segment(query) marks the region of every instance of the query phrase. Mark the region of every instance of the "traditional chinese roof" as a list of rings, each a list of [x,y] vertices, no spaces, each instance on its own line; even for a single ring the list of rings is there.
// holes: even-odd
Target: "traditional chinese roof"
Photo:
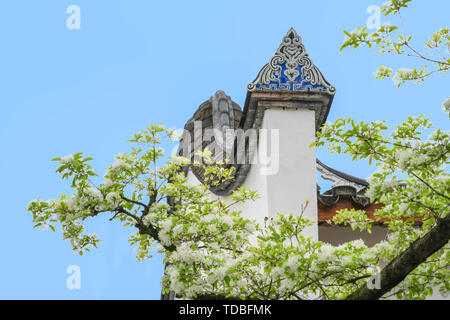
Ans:
[[[283,38],[278,48],[267,64],[263,66],[254,80],[247,85],[247,95],[243,109],[221,90],[218,91],[206,101],[202,103],[185,125],[185,135],[180,144],[177,154],[193,160],[197,150],[203,151],[207,146],[210,151],[216,150],[216,142],[222,139],[221,133],[228,129],[261,129],[264,111],[269,108],[298,109],[304,108],[315,111],[315,123],[316,131],[320,130],[328,115],[336,90],[325,78],[307,53],[301,38],[292,27]],[[337,210],[347,208],[366,209],[369,215],[373,214],[381,205],[371,203],[364,193],[368,185],[366,181],[331,168],[327,166],[317,159],[317,168],[324,178],[334,182],[331,189],[321,194],[318,188],[318,224],[325,223],[333,218]],[[249,146],[245,149],[244,164],[228,164],[234,168],[234,179],[210,188],[212,192],[218,195],[229,195],[244,183],[251,165],[248,161],[256,150],[258,144],[249,142]],[[183,169],[186,174],[190,168],[197,179],[203,183],[205,178],[204,173],[200,168],[193,166],[188,166]],[[208,129],[215,129],[213,136],[196,142],[196,136],[203,136]],[[163,301],[175,299],[174,292],[162,296]],[[237,153],[237,147],[231,146],[232,152]]]
[[[324,193],[318,195],[318,199],[322,204],[330,206],[336,203],[345,197],[350,198],[357,204],[364,207],[370,203],[370,199],[364,195],[365,192],[368,186],[368,182],[364,179],[358,178],[329,167],[324,164],[317,158],[317,169],[321,174],[322,178],[333,182],[332,188]]]
[[[208,100],[202,103],[191,119],[186,123],[185,129],[190,133],[190,142],[185,139],[182,143],[191,143],[190,154],[183,154],[183,149],[187,150],[186,145],[181,144],[178,154],[192,159],[196,151],[209,146],[209,150],[215,150],[214,145],[219,137],[214,136],[209,140],[196,145],[194,141],[196,131],[202,130],[202,134],[208,129],[216,129],[219,133],[227,129],[258,130],[261,126],[265,108],[290,108],[294,109],[305,108],[315,111],[316,131],[320,130],[321,125],[326,121],[336,89],[326,81],[320,70],[316,67],[307,53],[300,37],[292,27],[284,37],[276,52],[269,61],[260,71],[254,81],[247,85],[247,95],[243,110],[222,91],[218,91]],[[239,164],[232,164],[235,168],[235,179],[210,189],[216,194],[225,195],[231,194],[235,190],[243,183],[250,169],[250,162]],[[245,150],[245,159],[251,159],[257,147],[256,143],[251,143]],[[203,173],[197,168],[193,168],[194,173],[201,182],[204,178]],[[195,121],[202,121],[202,128],[195,128]]]

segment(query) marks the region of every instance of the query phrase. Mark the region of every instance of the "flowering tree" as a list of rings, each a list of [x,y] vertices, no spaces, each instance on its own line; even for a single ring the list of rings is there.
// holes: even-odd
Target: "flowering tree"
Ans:
[[[213,164],[208,150],[198,154],[204,161],[192,165],[202,166],[209,178],[209,183],[198,186],[189,185],[182,169],[190,163],[190,159],[173,156],[163,165],[164,153],[161,147],[162,139],[175,139],[174,132],[161,126],[152,125],[129,140],[134,145],[129,153],[119,154],[100,182],[87,157],[80,153],[54,160],[59,163],[57,172],[70,181],[74,191],[73,195],[62,195],[59,199],[44,201],[38,198],[30,203],[28,210],[32,212],[36,227],[55,229],[55,222],[61,226],[64,239],[69,240],[74,250],[80,254],[96,246],[99,240],[95,234],[85,234],[84,223],[98,215],[111,214],[110,220],[118,220],[126,227],[135,228],[129,243],[138,247],[137,260],[149,258],[150,247],[155,245],[165,256],[166,269],[162,281],[163,291],[173,291],[178,296],[186,298],[291,299],[374,299],[394,297],[413,299],[423,299],[435,289],[446,295],[450,289],[449,262],[450,214],[450,177],[445,171],[450,149],[450,133],[432,127],[428,120],[422,117],[410,117],[388,134],[385,122],[356,124],[352,119],[342,120],[324,126],[318,136],[317,146],[327,145],[334,152],[349,154],[354,159],[368,159],[376,162],[379,169],[371,178],[368,193],[372,201],[383,203],[385,207],[377,212],[376,220],[382,221],[391,231],[388,238],[369,248],[360,240],[345,243],[339,246],[332,246],[302,235],[303,229],[316,222],[291,213],[279,214],[260,225],[240,212],[234,205],[257,199],[257,193],[242,186],[230,196],[230,201],[210,197],[209,188],[213,185],[233,178],[232,169],[217,163]],[[352,229],[366,230],[370,232],[373,221],[361,210],[342,210],[333,219],[335,223],[350,225]],[[348,35],[343,46],[357,46],[370,40],[364,29]],[[384,8],[386,14],[396,13],[409,2],[392,0]],[[369,285],[374,277],[378,277],[379,286]],[[432,131],[427,140],[421,138],[426,131]],[[302,211],[310,204],[304,203]]]
[[[340,50],[349,47],[357,48],[362,45],[366,45],[370,48],[377,46],[379,50],[377,53],[384,53],[401,55],[415,58],[421,60],[424,64],[418,67],[412,68],[401,68],[396,70],[394,76],[392,76],[393,69],[384,66],[380,66],[376,73],[376,79],[381,79],[392,78],[395,84],[399,87],[406,82],[423,82],[426,78],[435,73],[440,73],[444,74],[450,70],[450,29],[444,27],[432,34],[427,42],[423,42],[427,51],[423,52],[412,45],[413,36],[405,34],[404,30],[389,23],[382,25],[379,29],[371,33],[367,32],[367,27],[358,27],[353,32],[344,31],[346,37],[342,45]],[[412,0],[391,0],[384,3],[380,10],[385,16],[392,15],[397,15],[401,17],[401,9],[407,7]],[[448,111],[450,108],[450,99],[442,106]],[[431,68],[426,64],[431,64]]]
[[[381,289],[371,290],[363,286],[347,297],[357,299],[375,299],[395,294],[401,298],[420,298],[432,293],[432,283],[441,288],[443,293],[448,290],[448,242],[450,238],[449,210],[450,202],[450,180],[445,168],[449,161],[449,133],[433,127],[427,118],[421,117],[410,117],[387,135],[385,122],[365,123],[356,124],[352,119],[345,120],[339,119],[332,124],[325,126],[319,136],[322,140],[316,145],[323,145],[327,141],[329,149],[335,152],[349,154],[353,160],[368,158],[370,164],[374,160],[379,169],[369,180],[368,196],[374,201],[385,205],[377,214],[377,220],[383,220],[392,232],[392,236],[399,236],[397,255],[387,258],[388,263],[381,272]],[[374,46],[379,47],[377,53],[397,54],[414,58],[424,63],[421,67],[397,69],[393,77],[391,67],[380,66],[376,74],[376,79],[392,78],[393,82],[399,87],[406,82],[422,82],[434,73],[445,73],[450,70],[450,28],[442,28],[433,34],[424,44],[427,51],[423,53],[411,44],[413,37],[397,26],[389,24],[385,24],[373,33],[367,32],[367,28],[359,27],[352,32],[344,31],[346,37],[342,45],[341,50],[349,46],[355,48],[365,44],[370,48]],[[364,212],[350,211],[342,211],[334,221],[351,223],[353,227],[370,228]],[[384,3],[381,9],[385,16],[393,15],[401,16],[401,10],[407,7],[411,0],[392,0]],[[450,113],[450,97],[442,103],[442,108],[445,113]],[[429,132],[428,138],[424,139],[425,131]],[[432,63],[432,68],[428,67],[426,63]]]

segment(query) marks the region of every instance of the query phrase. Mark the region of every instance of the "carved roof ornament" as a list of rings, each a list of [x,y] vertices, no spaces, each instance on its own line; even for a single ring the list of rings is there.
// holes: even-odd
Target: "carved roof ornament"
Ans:
[[[336,89],[329,83],[326,80],[320,71],[314,64],[305,49],[301,38],[293,28],[290,28],[276,52],[269,62],[260,71],[255,80],[247,85],[248,91],[301,91],[322,92],[334,95]]]

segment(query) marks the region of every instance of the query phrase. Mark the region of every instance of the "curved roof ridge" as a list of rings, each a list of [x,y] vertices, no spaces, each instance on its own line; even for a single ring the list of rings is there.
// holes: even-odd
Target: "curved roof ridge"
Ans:
[[[323,174],[324,174],[321,169],[320,167],[321,167],[330,173],[342,179],[362,186],[366,187],[370,184],[367,181],[367,180],[353,176],[332,168],[326,165],[317,158],[316,159],[318,166],[318,170]],[[324,179],[334,181],[329,178],[328,179],[324,177]]]

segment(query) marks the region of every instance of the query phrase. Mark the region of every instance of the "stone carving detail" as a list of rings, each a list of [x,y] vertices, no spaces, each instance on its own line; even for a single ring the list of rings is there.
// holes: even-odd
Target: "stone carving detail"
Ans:
[[[248,91],[271,91],[275,90],[324,92],[329,94],[334,95],[336,89],[326,81],[320,70],[316,67],[309,56],[306,52],[300,36],[296,32],[292,27],[283,39],[281,44],[272,58],[260,71],[255,80],[247,86]]]

